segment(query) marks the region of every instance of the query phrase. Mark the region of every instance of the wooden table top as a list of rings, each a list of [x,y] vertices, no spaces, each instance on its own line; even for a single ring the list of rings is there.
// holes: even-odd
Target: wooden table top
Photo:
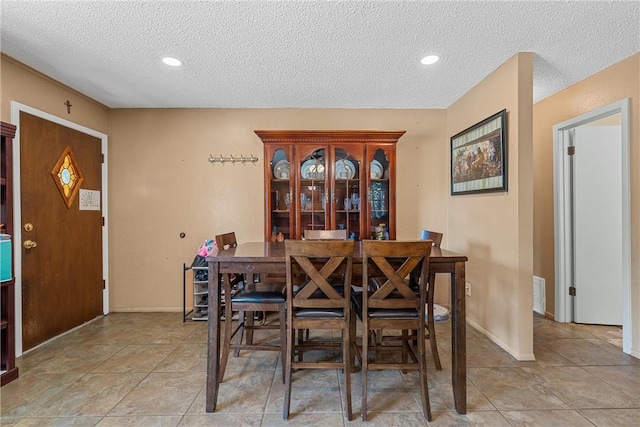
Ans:
[[[243,261],[258,262],[285,262],[285,246],[283,242],[246,242],[240,244],[235,248],[220,251],[216,256],[207,257],[207,260],[218,261],[229,261],[233,259],[242,259]],[[467,256],[441,248],[433,247],[431,251],[430,263],[467,261]],[[353,258],[357,262],[362,262],[362,241],[357,241],[355,246]]]

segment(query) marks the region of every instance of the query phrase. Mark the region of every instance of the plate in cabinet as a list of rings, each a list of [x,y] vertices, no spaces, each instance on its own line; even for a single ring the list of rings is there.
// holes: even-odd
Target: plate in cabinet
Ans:
[[[301,177],[304,179],[324,179],[325,175],[325,168],[324,164],[320,161],[315,159],[309,159],[302,164],[301,169]]]
[[[382,165],[379,161],[375,160],[374,159],[371,163],[370,168],[370,177],[373,179],[378,179],[382,178],[384,173],[384,169]]]
[[[354,164],[350,160],[346,159],[342,159],[335,162],[335,173],[336,179],[352,179],[355,177],[356,169]]]
[[[290,166],[289,162],[285,159],[278,161],[274,166],[274,171],[273,169],[274,177],[277,179],[288,179],[290,175]]]

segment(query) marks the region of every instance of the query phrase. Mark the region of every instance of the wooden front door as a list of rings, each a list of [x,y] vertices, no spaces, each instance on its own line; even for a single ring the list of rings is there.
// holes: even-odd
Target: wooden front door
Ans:
[[[22,320],[23,350],[27,350],[49,339],[103,314],[102,227],[102,210],[81,210],[79,200],[83,195],[86,201],[98,193],[88,194],[78,192],[69,207],[51,173],[68,151],[75,164],[63,174],[71,172],[72,178],[64,177],[68,183],[73,183],[71,191],[75,188],[102,192],[101,165],[101,140],[97,138],[21,111],[20,120],[20,164],[21,198],[22,240]],[[79,176],[83,177],[82,182],[77,186]],[[30,246],[28,241],[35,242],[36,246]]]

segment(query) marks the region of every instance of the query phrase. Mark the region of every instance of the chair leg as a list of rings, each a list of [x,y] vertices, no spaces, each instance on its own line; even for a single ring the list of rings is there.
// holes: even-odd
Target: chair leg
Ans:
[[[238,328],[236,334],[236,344],[241,346],[246,322],[247,313],[243,311],[239,311],[238,314]],[[240,352],[240,350],[235,348],[234,353],[234,357],[238,357]]]
[[[286,363],[285,386],[285,393],[283,405],[283,419],[287,420],[289,416],[290,410],[291,391],[292,375],[292,369],[294,349],[295,330],[289,325],[287,325],[286,342]],[[285,369],[284,365],[282,369]]]
[[[401,333],[401,345],[402,363],[407,363],[408,361],[408,355],[409,337],[408,330],[403,330]]]
[[[430,346],[436,369],[438,370],[442,370],[441,362],[439,356],[437,345],[435,333],[434,321],[432,317],[430,317],[428,322],[429,336],[428,338],[430,343]]]
[[[267,322],[267,311],[262,311],[262,318],[260,322],[261,325],[265,325]]]
[[[362,361],[360,353],[357,349],[357,337],[356,320],[356,316],[352,314],[350,321],[350,325],[352,344],[351,352],[352,368],[352,373],[357,371],[355,362],[357,358],[361,367]]]
[[[246,342],[249,346],[253,344],[253,338],[255,319],[255,312],[248,312],[245,314],[246,336]]]
[[[306,331],[302,329],[298,329],[300,330],[297,330],[297,340],[298,346],[296,349],[297,356],[298,358],[298,362],[304,361],[303,360],[303,347],[302,345],[305,340],[304,336]],[[306,330],[307,334],[306,340],[308,341],[309,337],[308,336],[308,329]]]
[[[228,359],[229,351],[231,343],[231,338],[232,334],[233,324],[232,316],[230,315],[225,317],[225,325],[224,342],[222,348],[222,352],[219,371],[219,378],[218,380],[221,384],[223,381],[225,372]]]
[[[442,370],[442,367],[438,351],[435,331],[434,310],[434,298],[435,273],[430,273],[428,280],[429,285],[427,297],[427,325],[431,350],[435,365],[437,370]]]
[[[423,410],[423,414],[427,421],[432,421],[432,416],[431,412],[427,378],[426,353],[425,336],[425,328],[423,328],[419,333],[418,345],[419,359],[419,369],[420,379],[421,397]]]
[[[343,353],[344,373],[345,381],[347,417],[349,422],[351,421],[353,412],[352,410],[351,389],[352,356],[351,350],[353,342],[351,332],[351,320],[349,315],[349,319],[345,319],[343,334]]]
[[[363,321],[362,356],[361,354],[362,360],[361,372],[362,378],[362,388],[361,393],[362,397],[361,404],[361,418],[362,422],[367,421],[367,384],[368,362],[369,340],[369,334],[368,323],[364,318]]]
[[[286,351],[287,341],[286,315],[286,307],[284,303],[279,308],[280,335],[280,345],[281,349],[280,353],[282,373],[282,380],[284,384],[286,380],[286,370],[288,365],[287,360],[287,355]]]

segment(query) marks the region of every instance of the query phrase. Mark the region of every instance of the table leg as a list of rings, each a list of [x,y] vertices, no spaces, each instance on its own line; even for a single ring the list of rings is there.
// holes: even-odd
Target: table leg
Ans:
[[[206,412],[214,412],[216,406],[219,387],[220,349],[220,311],[221,307],[220,300],[219,262],[209,262],[208,279],[208,344],[206,394]]]
[[[465,291],[465,262],[456,262],[454,271],[451,275],[452,305],[452,379],[454,398],[456,411],[461,414],[466,414],[466,336]]]

